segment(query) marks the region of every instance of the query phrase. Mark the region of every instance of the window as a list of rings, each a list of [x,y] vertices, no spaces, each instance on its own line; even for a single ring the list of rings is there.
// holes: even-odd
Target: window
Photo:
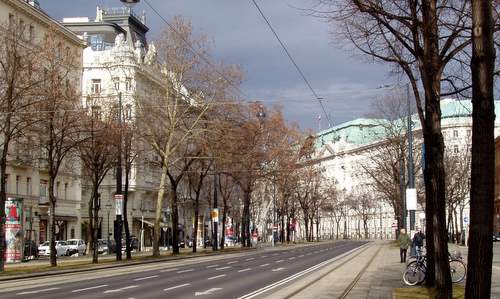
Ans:
[[[132,79],[130,78],[126,78],[125,83],[125,87],[126,91],[131,91],[132,87]]]
[[[471,132],[472,134],[471,130],[467,130],[467,137],[471,137]]]
[[[68,199],[67,198],[68,184],[69,183],[65,183],[64,186],[64,200]]]
[[[60,181],[56,182],[56,187],[55,194],[56,198],[59,198],[60,182],[58,182]]]
[[[32,42],[34,41],[34,37],[35,33],[34,31],[34,27],[35,26],[31,25],[29,27],[29,41]]]
[[[101,117],[101,107],[96,105],[95,105],[91,107],[92,111],[92,116],[96,119],[100,119]]]
[[[12,27],[14,24],[15,19],[13,14],[11,13],[9,13],[9,25],[8,23],[9,28],[13,28]]]
[[[91,92],[94,94],[100,94],[101,90],[101,79],[92,79]]]
[[[19,195],[20,193],[20,180],[21,180],[20,176],[16,176],[16,194]]]
[[[46,180],[40,180],[40,185],[39,192],[40,197],[47,197],[48,192],[47,194],[48,181]]]
[[[8,193],[8,184],[9,174],[6,174],[5,177],[5,187],[4,185],[5,189],[5,192]]]
[[[458,130],[453,130],[453,137],[456,138],[458,137]]]
[[[120,81],[118,77],[116,77],[112,79],[113,81],[115,91],[119,91],[120,89]]]
[[[127,104],[125,108],[125,117],[128,121],[129,120],[132,118],[132,108],[130,104]]]
[[[30,195],[31,197],[32,193],[31,178],[29,177],[27,177],[26,182],[26,193],[29,197]]]
[[[454,145],[453,150],[454,153],[457,154],[459,153],[459,146],[458,145]]]

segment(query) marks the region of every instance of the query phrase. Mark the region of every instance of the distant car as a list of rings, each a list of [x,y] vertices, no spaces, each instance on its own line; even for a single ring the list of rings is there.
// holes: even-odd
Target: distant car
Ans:
[[[56,249],[56,256],[65,256],[69,255],[70,251],[68,246],[65,241],[55,241]],[[43,243],[38,247],[39,255],[44,256],[50,256],[50,243],[51,242],[47,241]]]
[[[135,236],[131,236],[130,239],[130,246],[131,250],[138,250],[139,246],[139,241]],[[126,251],[126,242],[123,238],[122,241],[122,251]]]
[[[224,245],[228,247],[231,247],[236,245],[236,237],[232,236],[226,236],[225,238]]]
[[[500,241],[500,233],[496,233],[498,234],[494,234],[493,237],[493,242]]]
[[[86,245],[84,241],[85,240],[77,239],[70,239],[66,241],[66,242],[68,246],[70,255],[77,253],[83,255],[85,255],[86,251]]]
[[[116,253],[116,244],[115,240],[111,239],[109,241],[109,245],[107,239],[99,239],[98,242],[98,252],[99,254],[106,253]],[[109,252],[108,250],[109,247]]]
[[[183,240],[179,240],[178,243],[178,247],[181,248],[185,248],[185,242]]]

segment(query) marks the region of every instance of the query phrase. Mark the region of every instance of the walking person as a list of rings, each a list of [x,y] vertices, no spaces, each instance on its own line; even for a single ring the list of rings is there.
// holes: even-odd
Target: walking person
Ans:
[[[406,262],[406,258],[407,250],[411,243],[411,241],[410,237],[406,234],[406,230],[404,228],[400,230],[400,234],[398,238],[398,242],[400,247],[400,253],[401,263],[405,263]]]
[[[425,239],[425,236],[420,229],[419,229],[417,233],[415,233],[412,241],[414,247],[415,245],[416,252],[416,256],[419,257],[421,256],[423,244],[423,240]]]

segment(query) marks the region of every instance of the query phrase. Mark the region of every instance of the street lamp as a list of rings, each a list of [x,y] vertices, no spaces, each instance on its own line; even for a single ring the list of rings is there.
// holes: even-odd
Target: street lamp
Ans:
[[[110,234],[110,229],[109,231],[110,225],[110,213],[112,208],[112,204],[108,202],[105,206],[105,207],[107,210],[107,248],[108,254],[111,254]]]

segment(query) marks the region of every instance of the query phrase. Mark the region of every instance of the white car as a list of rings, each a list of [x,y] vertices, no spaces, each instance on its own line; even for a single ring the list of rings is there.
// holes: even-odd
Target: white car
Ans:
[[[62,256],[69,255],[69,248],[66,243],[65,241],[55,241],[56,245],[56,255],[58,256]],[[50,242],[46,241],[38,247],[40,257],[41,256],[50,256]]]
[[[84,255],[86,252],[86,245],[84,241],[85,240],[77,239],[68,239],[66,242],[69,248],[69,253],[70,255],[76,253],[77,253],[80,255]]]

